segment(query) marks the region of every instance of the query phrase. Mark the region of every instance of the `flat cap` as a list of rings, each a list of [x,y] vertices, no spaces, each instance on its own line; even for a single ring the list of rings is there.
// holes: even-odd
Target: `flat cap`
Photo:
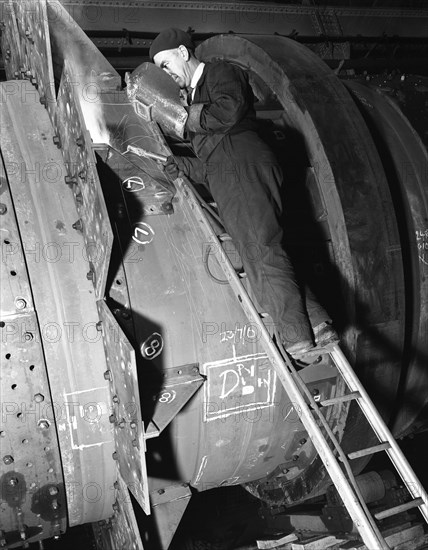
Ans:
[[[159,33],[151,45],[149,52],[150,59],[153,61],[154,56],[161,51],[178,48],[181,44],[192,50],[195,48],[191,38],[187,32],[177,28],[168,28]]]

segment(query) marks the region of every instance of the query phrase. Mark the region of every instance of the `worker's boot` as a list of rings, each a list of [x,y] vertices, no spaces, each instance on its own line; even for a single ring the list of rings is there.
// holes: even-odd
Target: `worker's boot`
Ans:
[[[305,354],[315,349],[314,344],[312,340],[303,340],[289,346],[285,346],[287,353],[293,357],[300,357]]]
[[[334,344],[339,342],[339,337],[336,331],[333,327],[330,321],[325,321],[313,328],[315,338],[316,348],[322,348],[328,345]]]
[[[287,353],[293,358],[296,367],[301,368],[320,362],[321,357],[319,353],[324,347],[333,345],[339,342],[339,338],[337,333],[330,321],[325,321],[313,328],[315,339],[315,347],[312,341],[306,340],[294,344],[286,349]]]

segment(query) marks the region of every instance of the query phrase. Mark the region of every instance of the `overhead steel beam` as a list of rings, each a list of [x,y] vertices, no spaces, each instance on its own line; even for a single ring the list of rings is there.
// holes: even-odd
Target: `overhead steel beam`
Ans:
[[[257,2],[245,1],[241,2],[221,1],[208,3],[182,0],[177,2],[171,0],[146,2],[101,0],[71,0],[62,2],[67,11],[85,31],[94,30],[118,30],[158,32],[169,25],[193,29],[197,32],[211,32],[220,33],[232,31],[237,33],[268,34],[278,33],[289,34],[294,30],[301,35],[314,35],[317,30],[314,26],[314,16],[337,18],[344,34],[355,34],[382,35],[383,33],[425,37],[428,9],[398,9],[386,8],[324,7],[280,4],[272,2]],[[50,5],[58,4],[60,0],[51,0]]]

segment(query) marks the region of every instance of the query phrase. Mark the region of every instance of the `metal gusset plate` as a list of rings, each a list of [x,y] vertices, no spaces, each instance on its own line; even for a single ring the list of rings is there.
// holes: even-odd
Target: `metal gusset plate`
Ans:
[[[199,373],[199,365],[195,363],[166,370],[164,382],[161,389],[158,393],[158,397],[153,416],[147,428],[146,438],[155,437],[161,433],[175,417],[201,386],[205,380]]]
[[[111,421],[114,426],[115,448],[115,457],[118,461],[121,474],[126,484],[146,513],[150,515],[147,474],[145,456],[144,428],[142,421],[136,365],[135,352],[104,300],[97,301],[100,318],[102,322],[102,332],[108,368],[105,377],[110,380],[110,389],[114,408],[111,417]]]
[[[65,61],[58,97],[55,126],[62,150],[64,159],[68,172],[66,179],[73,191],[78,212],[83,224],[83,231],[89,262],[88,278],[92,279],[98,300],[104,296],[107,274],[110,258],[113,239],[113,235],[107,211],[96,168],[96,160],[91,145],[91,137],[87,129],[81,107],[81,99],[84,103],[82,88],[69,69],[69,63]],[[96,115],[94,111],[94,119],[96,123]]]
[[[7,0],[3,5],[3,19],[1,27],[1,48],[3,56],[4,65],[6,76],[6,80],[13,80],[21,77],[21,73],[20,69],[24,66],[21,58],[21,54],[19,38],[15,12],[12,0]]]
[[[160,541],[161,548],[165,549],[169,548],[172,539],[182,518],[192,495],[189,485],[185,483],[179,483],[179,484],[167,486],[153,491],[150,494],[153,514],[157,529],[157,535]]]
[[[54,118],[56,101],[51,49],[47,11],[46,0],[20,0],[13,2],[16,17],[20,46],[21,57],[26,71],[25,76],[29,78],[37,87],[41,99],[47,107],[52,122]]]
[[[120,473],[118,479],[114,485],[116,492],[116,501],[114,505],[114,515],[107,521],[104,520],[93,524],[93,528],[96,544],[98,550],[144,550],[138,526],[127,487]]]

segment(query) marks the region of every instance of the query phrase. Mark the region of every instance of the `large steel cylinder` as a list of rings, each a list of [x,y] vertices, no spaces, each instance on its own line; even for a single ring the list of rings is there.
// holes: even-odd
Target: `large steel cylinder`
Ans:
[[[410,208],[405,190],[397,201],[382,149],[360,112],[359,106],[344,85],[318,57],[304,47],[290,40],[277,37],[256,37],[220,36],[208,40],[199,46],[197,54],[203,62],[219,58],[239,64],[248,71],[258,103],[257,110],[266,136],[282,161],[285,175],[284,188],[286,243],[300,273],[329,311],[340,333],[348,357],[387,421],[397,404],[400,381],[409,355],[420,368],[428,346],[422,330],[416,336],[406,321],[411,309],[416,326],[426,326],[425,306],[416,312],[408,303],[411,279],[424,280],[426,265],[419,259],[412,224],[420,225],[413,212],[404,221],[402,213]],[[293,408],[269,367],[229,361],[216,365],[204,359],[202,372],[208,377],[203,389],[176,418],[167,434],[148,444],[149,468],[154,456],[160,473],[162,462],[171,465],[170,475],[189,480],[194,487],[201,490],[220,485],[250,483],[249,489],[262,498],[278,502],[296,502],[320,490],[325,482],[324,472]],[[151,292],[131,283],[130,296],[133,311],[145,312],[164,329],[165,340],[170,340],[170,356],[164,365],[199,361],[228,338],[245,339],[245,325],[232,330],[221,299],[224,290],[214,285],[209,292],[218,302],[211,319],[203,317],[206,289],[200,293],[192,283],[187,293],[200,310],[201,327],[187,324],[194,314],[188,305],[170,307],[179,286],[176,273],[189,280],[195,257],[192,249],[190,233],[176,234],[186,224],[177,217],[178,224],[170,225],[165,236],[181,254],[179,266],[172,261],[161,272],[171,282],[163,286],[173,289],[162,313],[150,298]],[[358,407],[336,409],[330,418],[347,452],[372,443]],[[323,394],[340,391],[327,363],[307,369],[304,374],[313,390]],[[425,405],[422,397],[406,421],[395,425],[395,434],[401,434]],[[423,160],[424,149],[413,135],[416,154]],[[426,291],[421,289],[414,299],[426,304]],[[360,470],[365,461],[356,461],[355,470]],[[172,310],[175,324],[168,322]],[[148,337],[144,329],[140,341]],[[200,348],[202,338],[208,347]],[[149,263],[160,265],[159,258]],[[411,268],[405,258],[412,258]]]

